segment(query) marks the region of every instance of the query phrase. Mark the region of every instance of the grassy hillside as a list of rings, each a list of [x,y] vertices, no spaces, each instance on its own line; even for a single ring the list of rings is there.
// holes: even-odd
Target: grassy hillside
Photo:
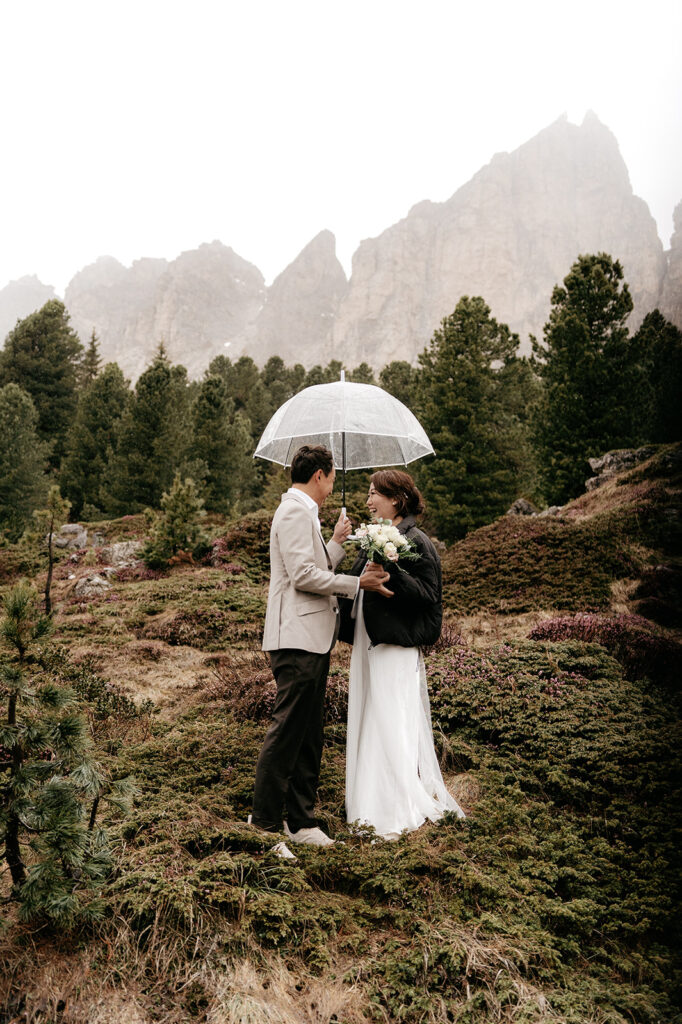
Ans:
[[[205,563],[153,574],[140,565],[121,570],[107,593],[83,600],[74,594],[77,580],[97,570],[97,549],[61,557],[55,585],[57,636],[48,669],[75,687],[87,709],[100,760],[115,777],[134,774],[139,792],[131,815],[110,821],[118,862],[104,889],[105,921],[75,935],[19,923],[11,904],[4,907],[8,927],[0,940],[0,1019],[40,1022],[308,1022],[347,1021],[574,1022],[578,1024],[645,1024],[682,1020],[679,950],[680,728],[675,582],[679,566],[679,449],[666,448],[649,462],[565,507],[558,518],[502,519],[457,543],[444,557],[449,618],[442,642],[427,655],[435,736],[448,783],[468,814],[466,822],[451,818],[392,843],[374,842],[370,831],[347,828],[343,813],[345,719],[349,649],[335,651],[328,693],[328,721],[320,793],[320,818],[342,844],[326,852],[304,849],[295,865],[282,864],[243,823],[250,807],[254,765],[274,692],[266,661],[257,650],[266,590],[268,515],[260,512],[227,526],[213,520],[214,545]],[[38,553],[0,549],[4,590],[19,573],[42,581]],[[107,542],[141,536],[141,516],[96,526]]]

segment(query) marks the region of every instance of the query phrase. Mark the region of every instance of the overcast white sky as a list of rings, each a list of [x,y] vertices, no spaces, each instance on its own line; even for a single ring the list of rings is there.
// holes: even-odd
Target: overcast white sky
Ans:
[[[0,161],[0,284],[32,272],[61,292],[75,272],[101,255],[111,254],[127,265],[139,256],[175,257],[182,251],[217,238],[257,265],[270,282],[323,227],[336,233],[338,255],[347,270],[360,240],[380,233],[422,199],[445,200],[497,152],[516,148],[564,113],[578,124],[589,108],[616,134],[636,193],[648,202],[665,248],[669,245],[673,208],[682,197],[682,3],[678,0],[542,0],[475,0],[76,0],[0,0],[0,94],[3,152]]]

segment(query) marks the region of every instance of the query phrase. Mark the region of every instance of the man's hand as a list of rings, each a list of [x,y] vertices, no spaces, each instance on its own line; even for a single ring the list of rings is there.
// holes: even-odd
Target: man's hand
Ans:
[[[368,562],[360,578],[360,589],[379,593],[386,597],[393,597],[393,592],[387,589],[384,585],[390,578],[389,573],[378,563]]]
[[[352,525],[350,520],[342,511],[335,526],[332,539],[341,546],[346,541],[352,530]]]

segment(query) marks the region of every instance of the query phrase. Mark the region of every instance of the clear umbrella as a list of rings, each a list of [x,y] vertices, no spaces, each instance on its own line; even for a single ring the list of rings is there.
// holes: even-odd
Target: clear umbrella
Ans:
[[[280,407],[270,420],[253,455],[286,466],[290,465],[294,453],[304,444],[323,444],[333,452],[335,465],[342,467],[342,500],[345,508],[345,470],[407,464],[434,452],[426,433],[414,415],[398,400],[377,386],[346,382],[342,372],[342,379],[336,382],[308,387],[297,394]]]

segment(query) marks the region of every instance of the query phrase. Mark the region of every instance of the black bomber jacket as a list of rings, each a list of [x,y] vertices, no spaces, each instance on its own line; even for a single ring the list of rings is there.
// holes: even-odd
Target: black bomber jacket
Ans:
[[[364,624],[372,644],[388,643],[406,647],[418,647],[432,645],[440,636],[442,620],[442,579],[440,559],[432,542],[416,525],[415,517],[407,514],[396,527],[408,538],[420,553],[420,559],[406,561],[400,566],[389,563],[386,567],[391,579],[384,585],[395,594],[391,599],[370,591],[363,591]],[[348,599],[341,599],[341,622],[339,638],[352,644],[355,623],[350,614],[353,602]],[[348,575],[360,575],[367,561],[364,551],[358,557],[349,571]]]

